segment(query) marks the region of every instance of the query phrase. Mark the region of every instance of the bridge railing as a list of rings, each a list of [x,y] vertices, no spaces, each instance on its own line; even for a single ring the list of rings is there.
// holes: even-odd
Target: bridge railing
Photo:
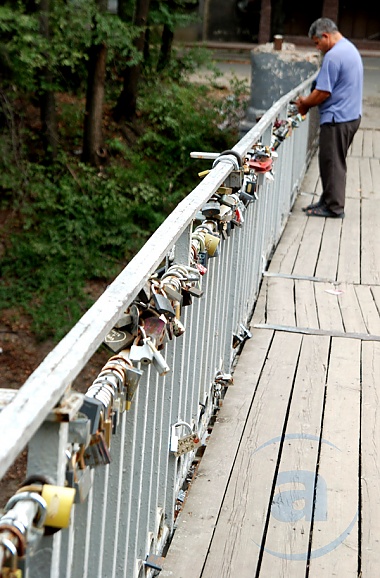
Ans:
[[[175,522],[195,460],[206,446],[211,422],[231,382],[240,351],[249,335],[249,325],[264,269],[281,235],[312,154],[316,132],[309,115],[301,120],[292,110],[291,102],[297,95],[309,91],[313,76],[277,102],[231,150],[210,157],[210,171],[177,207],[83,317],[31,375],[19,391],[3,390],[0,395],[3,408],[0,414],[0,476],[4,474],[25,447],[29,448],[26,486],[4,505],[0,519],[0,567],[15,563],[31,578],[93,578],[153,576],[160,566],[158,560],[173,533]],[[75,389],[75,379],[105,341],[111,356],[84,396]]]

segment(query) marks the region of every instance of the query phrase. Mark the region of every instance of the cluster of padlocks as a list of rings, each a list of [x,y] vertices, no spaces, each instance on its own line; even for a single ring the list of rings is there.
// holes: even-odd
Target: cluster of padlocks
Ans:
[[[285,139],[291,136],[293,129],[298,127],[300,123],[306,118],[299,113],[295,104],[291,103],[288,107],[288,115],[286,119],[278,120],[276,121],[273,128],[272,137],[271,147],[274,152]]]
[[[210,152],[208,158],[213,159],[213,168],[221,161],[232,163],[233,169],[223,184],[207,201],[195,218],[191,239],[189,264],[178,264],[168,257],[166,266],[156,271],[148,280],[135,299],[104,339],[104,344],[112,354],[79,403],[75,417],[69,421],[70,446],[67,451],[66,487],[57,487],[39,479],[29,480],[9,501],[0,520],[0,578],[21,578],[22,572],[19,560],[23,559],[26,547],[31,551],[42,535],[68,526],[72,504],[84,502],[91,487],[91,469],[97,466],[109,464],[111,460],[110,448],[112,435],[117,431],[121,413],[130,410],[141,378],[148,366],[152,366],[161,377],[171,371],[162,352],[166,343],[183,335],[186,329],[181,319],[183,308],[191,305],[194,300],[203,297],[202,278],[207,272],[209,259],[218,257],[221,242],[227,240],[233,228],[243,227],[246,208],[257,199],[258,176],[262,174],[272,181],[274,177],[273,164],[280,144],[289,136],[302,119],[295,107],[290,107],[288,119],[275,122],[270,147],[257,142],[248,152],[242,160],[235,151],[225,151],[217,156]],[[194,450],[201,442],[197,431],[188,423],[180,421],[172,425],[169,449],[176,457]],[[214,378],[212,393],[214,408],[220,407],[224,391],[233,383],[232,375],[218,371]],[[240,323],[239,330],[232,337],[232,348],[240,346],[252,335],[244,325]],[[192,153],[204,157],[206,153]]]

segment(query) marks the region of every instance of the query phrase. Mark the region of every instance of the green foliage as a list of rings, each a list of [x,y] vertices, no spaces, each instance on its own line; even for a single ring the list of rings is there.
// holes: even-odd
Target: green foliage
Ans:
[[[39,23],[36,15],[29,15],[24,13],[20,4],[13,8],[6,6],[0,6],[0,59],[1,69],[5,71],[5,76],[13,82],[16,81],[23,90],[29,91],[35,89],[34,74],[35,70],[44,66],[46,60],[43,54],[47,47],[45,42],[39,33]]]
[[[221,151],[231,147],[237,139],[236,123],[244,92],[242,86],[235,85],[235,99],[231,100],[207,87],[187,82],[188,75],[206,62],[206,51],[176,50],[167,69],[159,76],[151,69],[145,68],[138,98],[139,119],[132,127],[114,125],[110,112],[120,87],[119,71],[124,67],[126,57],[135,63],[132,43],[138,31],[115,16],[96,12],[94,0],[55,0],[51,16],[51,39],[49,50],[39,31],[38,13],[26,13],[21,2],[0,6],[0,57],[7,80],[0,92],[0,210],[11,216],[9,229],[3,231],[0,240],[2,252],[0,266],[0,308],[22,308],[31,315],[36,336],[42,339],[51,336],[58,340],[74,325],[92,302],[90,287],[105,287],[126,264],[173,209],[199,182],[197,173],[207,166],[189,158],[192,150]],[[94,169],[79,162],[82,141],[84,107],[83,82],[88,48],[92,40],[96,19],[96,42],[106,42],[109,54],[104,127],[106,157],[101,169]],[[46,65],[52,73],[53,83],[49,88],[58,89],[59,157],[53,164],[47,164],[39,140],[39,112],[35,105],[35,97],[41,87],[40,72]]]
[[[132,64],[139,60],[132,42],[139,32],[137,28],[108,13],[100,13],[94,0],[78,0],[71,2],[57,0],[52,4],[49,16],[49,39],[43,37],[40,31],[39,12],[28,14],[21,3],[0,6],[0,60],[1,68],[6,71],[8,79],[17,85],[20,90],[37,93],[40,89],[49,90],[65,90],[73,85],[72,80],[78,84],[80,79],[85,79],[89,47],[94,43],[104,43],[107,47],[110,60],[129,58]],[[42,85],[41,71],[48,69],[53,79],[51,85]]]
[[[221,119],[216,101],[212,101],[205,87],[158,81],[146,85],[141,97],[140,107],[144,112],[141,118],[142,135],[131,149],[122,137],[111,131],[107,144],[109,159],[102,172],[82,164],[68,149],[54,165],[46,166],[28,161],[23,157],[18,160],[23,171],[13,170],[8,149],[8,162],[3,164],[0,185],[4,191],[8,189],[8,207],[17,212],[19,226],[8,233],[6,252],[1,262],[0,279],[0,308],[21,306],[31,314],[36,334],[42,339],[50,335],[60,339],[87,309],[91,302],[86,288],[89,282],[110,281],[157,228],[175,206],[198,182],[196,162],[189,157],[191,150],[222,150],[230,146],[235,135],[229,131],[221,131],[217,126]],[[75,134],[80,119],[73,104],[62,108],[67,134]]]
[[[140,145],[144,147],[145,153],[152,158],[159,158],[161,166],[169,170],[174,161],[180,165],[187,164],[189,151],[196,149],[210,147],[210,140],[214,141],[214,146],[218,144],[217,140],[224,140],[226,136],[215,131],[211,135],[210,128],[217,125],[220,118],[216,102],[213,103],[206,86],[194,86],[191,90],[184,84],[173,84],[157,82],[146,92],[141,100],[141,109],[147,111],[146,115],[149,122],[149,127],[140,141]]]
[[[198,21],[199,17],[195,10],[199,0],[173,0],[166,2],[151,0],[149,18],[151,25],[160,25],[164,24],[174,31],[176,27],[182,27]]]

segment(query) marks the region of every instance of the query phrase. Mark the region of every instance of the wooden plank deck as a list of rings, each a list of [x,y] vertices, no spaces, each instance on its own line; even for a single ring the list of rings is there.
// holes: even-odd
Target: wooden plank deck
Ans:
[[[321,193],[316,157],[312,161],[291,215],[263,280],[251,325],[252,338],[246,342],[234,375],[234,386],[229,388],[182,512],[160,576],[167,578],[318,578],[331,576],[373,578],[380,574],[380,462],[378,448],[380,437],[380,271],[380,130],[364,129],[358,132],[348,158],[346,219],[342,220],[307,218],[301,208]]]

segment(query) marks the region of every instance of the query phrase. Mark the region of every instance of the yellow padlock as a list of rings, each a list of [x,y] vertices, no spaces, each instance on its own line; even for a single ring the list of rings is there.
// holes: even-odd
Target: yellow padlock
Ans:
[[[205,170],[200,172],[199,171],[198,176],[201,178],[207,175],[208,173],[209,175],[210,170]]]
[[[44,525],[46,526],[58,528],[67,528],[69,524],[70,520],[71,509],[74,502],[76,490],[73,488],[62,487],[45,484],[42,488],[41,496],[46,501],[47,507],[47,516]]]
[[[205,239],[205,247],[209,256],[212,257],[215,255],[218,245],[220,241],[220,237],[216,235],[210,233],[206,233],[204,237]]]
[[[21,569],[12,569],[7,567],[3,567],[0,571],[0,575],[4,578],[23,578]]]

